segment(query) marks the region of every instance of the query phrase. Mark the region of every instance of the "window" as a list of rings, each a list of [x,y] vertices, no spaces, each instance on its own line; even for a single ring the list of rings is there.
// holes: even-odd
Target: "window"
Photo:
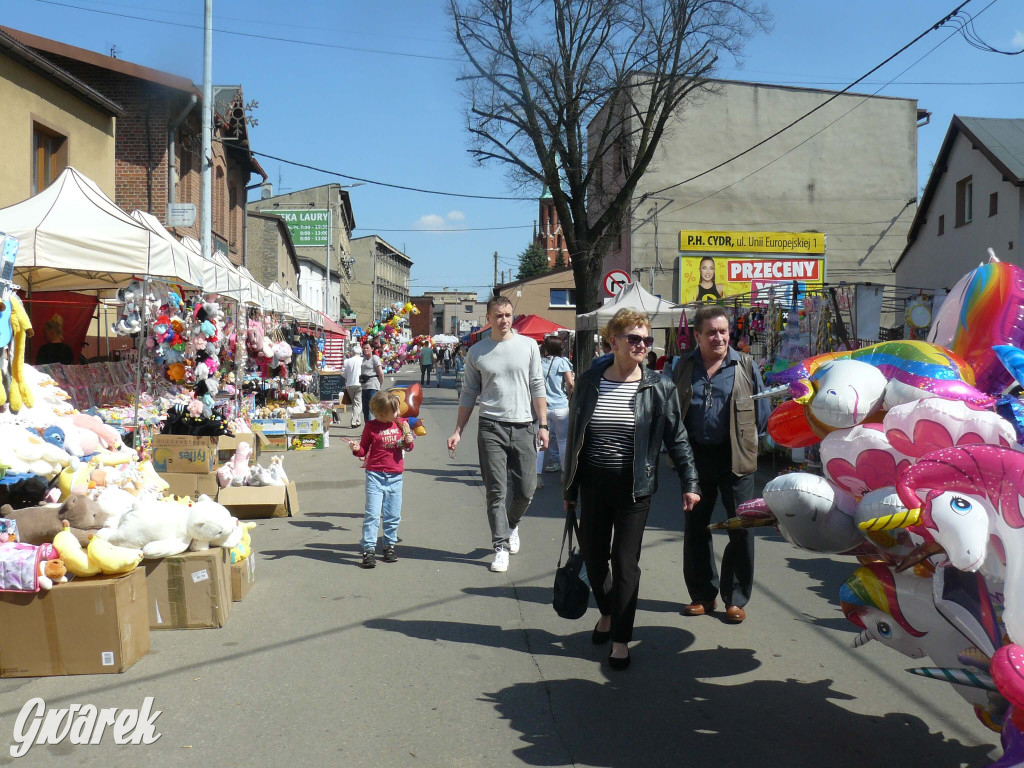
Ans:
[[[938,236],[942,236],[944,233],[944,215],[940,215],[938,218],[937,233]]]
[[[972,177],[969,176],[957,182],[956,189],[956,225],[958,227],[971,222],[973,218],[973,184]]]
[[[473,304],[467,304],[465,305],[464,306],[464,312],[468,314],[472,314],[473,310]]]
[[[992,192],[989,197],[989,217],[996,216],[998,209],[998,196],[996,192]]]
[[[229,201],[228,214],[230,223],[229,232],[229,238],[230,242],[237,245],[238,235],[238,229],[237,210],[238,201],[237,188],[233,184],[229,186]]]
[[[549,289],[549,304],[553,307],[575,307],[576,303],[576,292],[573,287],[568,289]]]
[[[33,124],[32,196],[49,186],[67,165],[67,137],[61,135],[38,124]]]

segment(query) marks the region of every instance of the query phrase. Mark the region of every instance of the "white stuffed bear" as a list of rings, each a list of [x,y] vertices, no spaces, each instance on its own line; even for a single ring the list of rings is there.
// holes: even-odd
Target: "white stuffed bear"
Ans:
[[[195,549],[207,549],[210,541],[230,535],[235,522],[226,508],[204,495],[190,508],[174,503],[146,500],[125,512],[116,528],[106,527],[97,534],[115,545],[142,549],[146,559],[160,558],[184,552],[191,546]]]
[[[192,539],[190,548],[195,551],[210,549],[211,543],[218,546],[215,542],[229,540],[238,524],[238,520],[231,516],[227,508],[219,504],[205,494],[200,496],[194,505],[189,509],[188,524],[188,530]],[[237,539],[241,541],[241,533]]]

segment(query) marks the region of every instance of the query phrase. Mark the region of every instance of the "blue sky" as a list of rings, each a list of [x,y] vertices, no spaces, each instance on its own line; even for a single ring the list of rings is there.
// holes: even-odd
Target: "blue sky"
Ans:
[[[513,196],[500,166],[477,167],[469,158],[456,76],[459,70],[440,0],[288,0],[214,0],[214,28],[255,36],[215,33],[213,77],[215,84],[242,84],[246,99],[260,102],[251,136],[253,150],[350,175],[413,187],[478,195]],[[856,3],[814,0],[777,0],[771,4],[775,29],[748,42],[741,67],[731,60],[723,62],[720,77],[839,90],[865,73],[955,8],[957,0],[860,0]],[[351,190],[358,236],[377,233],[414,259],[412,293],[445,287],[486,291],[492,280],[494,250],[499,252],[499,269],[511,270],[531,237],[537,202],[482,200],[428,195],[366,184]],[[107,54],[114,45],[120,58],[201,81],[203,0],[59,0],[3,0],[1,24]],[[990,117],[1024,117],[1024,56],[1004,56],[977,50],[946,28],[932,33],[856,88],[856,92],[915,98],[932,114],[931,124],[919,130],[919,186],[923,184],[953,114]],[[1003,50],[1024,48],[1024,4],[1019,0],[973,0],[964,9],[976,17],[974,29],[989,45]],[[291,191],[343,179],[260,158],[276,190]]]

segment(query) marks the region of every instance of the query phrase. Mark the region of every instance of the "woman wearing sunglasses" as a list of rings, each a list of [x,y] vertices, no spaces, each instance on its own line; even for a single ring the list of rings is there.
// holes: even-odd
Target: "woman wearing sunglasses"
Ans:
[[[653,343],[648,316],[625,308],[613,316],[604,335],[611,343],[612,359],[599,361],[579,378],[570,402],[566,462],[563,483],[566,512],[580,503],[580,544],[590,581],[601,616],[591,636],[594,645],[612,641],[609,663],[612,669],[623,670],[630,665],[629,649],[638,599],[641,545],[652,495],[656,488],[660,446],[665,446],[682,481],[683,509],[688,511],[699,501],[697,475],[673,383],[642,364]]]

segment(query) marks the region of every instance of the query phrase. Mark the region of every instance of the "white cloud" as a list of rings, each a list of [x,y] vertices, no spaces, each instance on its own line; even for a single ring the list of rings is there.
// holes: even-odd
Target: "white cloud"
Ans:
[[[465,219],[465,215],[462,211],[454,210],[448,213],[447,218],[451,221],[462,221]]]
[[[428,215],[421,216],[414,225],[416,229],[440,229],[444,227],[445,219],[437,214],[426,214]]]
[[[1016,49],[1024,48],[1024,31],[1017,30],[1014,35],[1012,41],[1013,48]]]

